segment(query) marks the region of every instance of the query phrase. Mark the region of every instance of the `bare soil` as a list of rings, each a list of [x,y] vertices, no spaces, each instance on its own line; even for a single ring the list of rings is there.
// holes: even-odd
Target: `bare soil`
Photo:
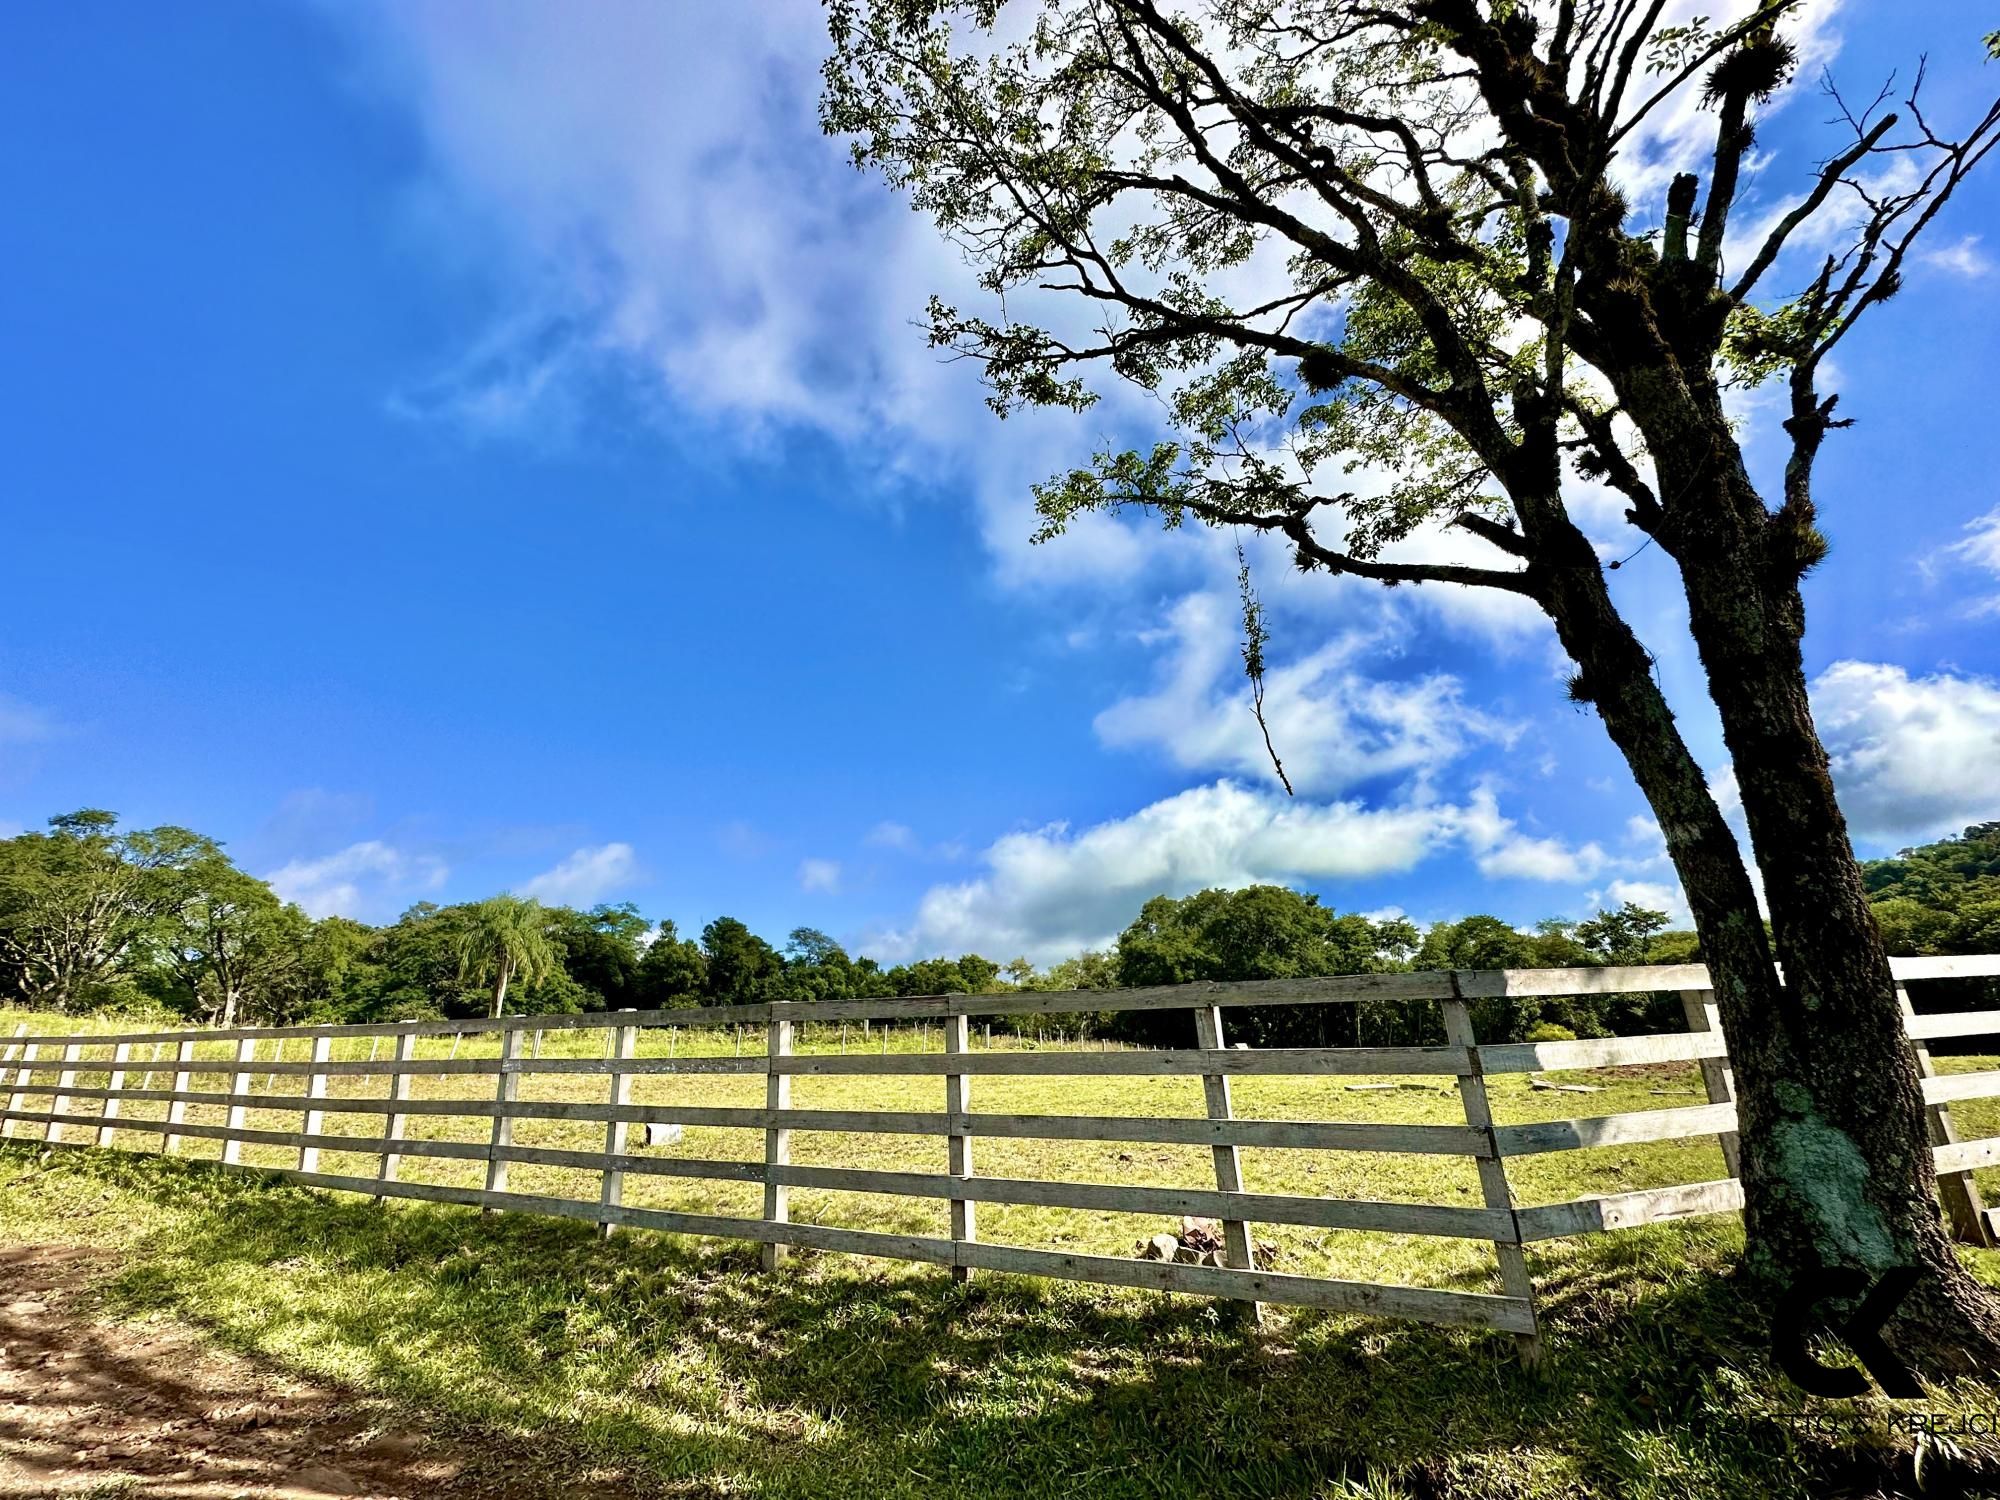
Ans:
[[[303,1500],[362,1496],[462,1500],[503,1495],[531,1500],[583,1495],[619,1500],[650,1493],[546,1444],[511,1436],[437,1435],[425,1430],[421,1418],[377,1400],[358,1399],[209,1345],[196,1330],[170,1324],[126,1325],[92,1319],[80,1304],[90,1283],[116,1263],[103,1253],[67,1247],[28,1246],[0,1250],[0,1500],[42,1500],[47,1497]]]

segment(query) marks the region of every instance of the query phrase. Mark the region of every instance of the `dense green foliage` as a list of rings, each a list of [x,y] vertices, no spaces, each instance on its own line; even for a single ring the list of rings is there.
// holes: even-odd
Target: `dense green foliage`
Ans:
[[[1916,954],[1963,954],[2000,952],[2000,821],[1969,826],[1962,836],[1903,851],[1894,858],[1872,862],[1863,871],[1871,902],[1893,952]]]
[[[1548,919],[1527,932],[1485,913],[1420,929],[1408,920],[1337,912],[1311,895],[1273,884],[1149,899],[1111,949],[1085,952],[1041,970],[1023,957],[1001,964],[974,953],[887,966],[810,927],[795,928],[779,949],[734,917],[716,917],[694,939],[624,903],[577,910],[504,895],[453,907],[420,902],[381,928],[334,915],[315,921],[233,864],[218,842],[177,826],[121,832],[112,813],[87,810],[50,819],[49,830],[0,841],[0,999],[72,1011],[144,1007],[212,1021],[366,1020],[477,1014],[499,1008],[542,1012],[868,998],[1017,989],[1058,991],[1419,969],[1561,967],[1699,960],[1693,933],[1667,930],[1667,916],[1629,903],[1578,922]],[[1893,952],[1991,952],[2000,949],[2000,822],[1867,866],[1869,888]],[[1605,998],[1477,1001],[1474,1018],[1483,1037],[1519,1039],[1643,1032],[1677,1025],[1675,996],[1638,994]],[[1388,1045],[1439,1040],[1436,1015],[1402,1006],[1272,1008],[1244,1015],[1239,1039],[1261,1045]],[[1186,1016],[1087,1012],[1033,1019],[1039,1029],[1183,1043]]]

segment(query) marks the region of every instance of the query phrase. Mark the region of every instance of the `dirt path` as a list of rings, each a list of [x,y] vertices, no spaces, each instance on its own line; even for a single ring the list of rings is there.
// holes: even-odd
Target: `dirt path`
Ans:
[[[209,1347],[193,1331],[170,1325],[130,1327],[90,1320],[74,1307],[78,1295],[113,1262],[99,1252],[31,1245],[0,1251],[0,1500],[39,1500],[43,1497],[186,1497],[190,1500],[422,1496],[426,1500],[461,1500],[502,1495],[532,1500],[583,1495],[628,1500],[648,1492],[579,1466],[572,1456],[514,1439],[470,1442],[431,1437],[385,1403],[359,1400]]]

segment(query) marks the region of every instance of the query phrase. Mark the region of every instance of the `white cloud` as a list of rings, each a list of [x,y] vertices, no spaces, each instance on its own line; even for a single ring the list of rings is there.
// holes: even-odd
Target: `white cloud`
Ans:
[[[1918,252],[1918,258],[1923,262],[1955,274],[1971,278],[1982,277],[1992,273],[1995,268],[1994,260],[1980,248],[1981,235],[1969,234],[1953,243],[1924,249]]]
[[[582,907],[594,904],[632,880],[639,869],[634,849],[627,843],[615,842],[596,847],[580,848],[554,866],[520,885],[517,893],[549,904]]]
[[[1970,567],[2000,578],[2000,506],[1964,524],[1962,537],[1921,559],[1919,565],[1926,577],[1935,580],[1939,573],[1950,567]],[[1961,603],[1958,612],[1971,619],[1987,618],[2000,612],[2000,594]]]
[[[814,114],[825,19],[808,4],[732,9],[606,3],[581,16],[528,4],[344,6],[332,14],[359,35],[376,84],[414,115],[429,154],[416,209],[423,231],[444,249],[487,262],[505,277],[510,310],[456,366],[409,400],[479,426],[533,423],[607,374],[712,417],[803,423],[846,436],[912,409],[909,377],[929,362],[907,326],[929,260],[949,264],[942,248],[820,136]]]
[[[1147,898],[1163,892],[1179,896],[1208,887],[1239,887],[1263,881],[1350,879],[1409,869],[1421,861],[1456,822],[1454,808],[1412,805],[1371,810],[1356,802],[1305,803],[1226,780],[1184,791],[1129,815],[1074,832],[1064,823],[1005,836],[984,851],[985,874],[972,881],[935,886],[923,897],[911,927],[870,937],[870,950],[896,957],[941,952],[1025,953],[1040,963],[1111,941]]]
[[[1557,838],[1532,836],[1521,832],[1515,821],[1501,815],[1491,786],[1479,786],[1458,819],[1458,826],[1481,874],[1490,879],[1523,879],[1550,882],[1578,882],[1590,879],[1607,866],[1609,856],[1594,841],[1575,848]]]
[[[387,916],[391,907],[415,894],[438,890],[449,872],[444,862],[431,855],[407,853],[376,839],[353,844],[335,853],[315,860],[294,860],[264,877],[281,899],[296,903],[315,918],[337,915],[359,918]]]
[[[1590,900],[1601,909],[1616,909],[1628,902],[1638,906],[1667,913],[1669,924],[1675,927],[1688,927],[1693,923],[1683,892],[1678,884],[1620,880],[1612,880],[1604,891],[1591,893]]]
[[[875,825],[864,837],[863,841],[866,845],[913,853],[919,846],[914,831],[906,825],[886,820]]]
[[[1914,678],[1901,666],[1848,660],[1832,664],[1811,683],[1814,711],[1843,808],[1858,839],[1905,844],[1950,833],[2000,812],[2000,792],[1992,775],[2000,760],[2000,686],[1990,680],[1947,673]]]
[[[943,952],[1025,953],[1040,963],[1112,941],[1148,897],[1263,883],[1316,883],[1354,880],[1411,870],[1431,854],[1459,844],[1471,849],[1493,877],[1575,882],[1614,864],[1595,843],[1577,849],[1524,834],[1499,811],[1491,788],[1479,787],[1465,805],[1417,800],[1373,808],[1358,801],[1312,802],[1226,780],[1190,789],[1079,832],[1061,823],[999,838],[982,856],[986,871],[974,880],[931,887],[908,927],[869,935],[869,950],[897,958]]]
[[[1264,710],[1273,746],[1298,791],[1338,791],[1368,779],[1428,774],[1461,756],[1475,741],[1510,741],[1516,731],[1467,706],[1457,678],[1438,672],[1407,681],[1388,681],[1369,675],[1360,664],[1385,645],[1379,634],[1349,629],[1296,662],[1267,667]],[[1153,692],[1121,700],[1099,714],[1094,723],[1100,740],[1110,747],[1158,746],[1176,765],[1190,770],[1221,771],[1278,784],[1242,673],[1233,603],[1216,594],[1196,592],[1173,606],[1164,635],[1172,642]]]
[[[801,861],[797,874],[800,889],[807,892],[837,893],[840,887],[842,871],[841,865],[837,861],[821,858],[808,858]]]
[[[1549,882],[1575,882],[1591,878],[1605,863],[1604,851],[1594,842],[1575,848],[1556,838],[1517,835],[1477,858],[1477,866],[1482,874],[1492,879],[1525,879]]]

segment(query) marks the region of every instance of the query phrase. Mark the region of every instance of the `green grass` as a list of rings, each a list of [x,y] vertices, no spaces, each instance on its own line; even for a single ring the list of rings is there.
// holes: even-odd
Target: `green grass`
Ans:
[[[690,1496],[1634,1497],[1909,1493],[1916,1440],[1885,1428],[1889,1404],[1809,1402],[1769,1366],[1762,1323],[1727,1274],[1740,1234],[1727,1219],[1553,1244],[1532,1251],[1547,1328],[1546,1368],[1522,1373],[1506,1338],[1301,1311],[1275,1311],[1262,1331],[1244,1331],[1203,1301],[990,1276],[960,1287],[932,1269],[804,1253],[774,1276],[756,1271],[754,1248],[634,1232],[600,1244],[585,1224],[403,1202],[377,1205],[130,1152],[42,1152],[32,1142],[0,1149],[0,1240],[107,1246],[120,1262],[96,1293],[104,1316],[180,1318],[287,1368],[410,1404],[436,1423],[542,1433]],[[1280,1243],[1280,1268],[1495,1291],[1490,1245],[1398,1235],[1259,1230]],[[1252,1189],[1433,1202],[1479,1202],[1469,1164],[1448,1159],[1246,1150]],[[1523,1202],[1719,1176],[1720,1151],[1707,1141],[1553,1154],[1509,1165]],[[989,1174],[1205,1185],[1207,1152],[1169,1147],[979,1141],[977,1167]],[[1344,1079],[1240,1079],[1237,1111],[1270,1117],[1454,1122],[1461,1117],[1451,1087],[1353,1093]],[[975,1109],[1121,1114],[1200,1113],[1197,1080],[976,1080]],[[1597,1094],[1535,1093],[1518,1077],[1494,1081],[1502,1122],[1698,1103],[1691,1068],[1596,1074]],[[981,1237],[1118,1255],[1160,1221],[1052,1209],[982,1206]],[[941,1233],[943,1205],[794,1190],[795,1216],[857,1227]],[[943,1169],[942,1143],[895,1137],[799,1134],[798,1161]],[[939,1079],[798,1079],[801,1107],[940,1108]],[[755,1214],[754,1187],[630,1177],[627,1202]],[[640,1101],[761,1104],[761,1079],[655,1077],[638,1081]],[[690,1129],[677,1154],[747,1158],[762,1152],[758,1132]],[[516,1189],[594,1198],[595,1175],[515,1166]],[[522,1122],[521,1143],[597,1147],[603,1126]],[[603,1098],[604,1078],[532,1079],[527,1098]],[[2000,1394],[1968,1385],[1936,1395],[1926,1411],[2000,1410]],[[475,1164],[407,1160],[408,1175],[474,1184]],[[543,1055],[596,1055],[600,1036],[550,1034]],[[418,1095],[474,1097],[485,1080],[420,1079]],[[412,1127],[483,1141],[485,1122],[412,1120]],[[373,1172],[373,1157],[327,1153],[325,1170]],[[329,1115],[328,1130],[374,1133],[376,1117]],[[296,1129],[296,1108],[255,1112],[252,1124]],[[1977,1105],[1960,1114],[1965,1134],[2000,1133]],[[1962,1446],[2000,1473],[2000,1444],[1980,1438]],[[1973,1255],[1977,1272],[2000,1285],[2000,1256]],[[249,1149],[251,1161],[290,1166],[295,1153]]]

